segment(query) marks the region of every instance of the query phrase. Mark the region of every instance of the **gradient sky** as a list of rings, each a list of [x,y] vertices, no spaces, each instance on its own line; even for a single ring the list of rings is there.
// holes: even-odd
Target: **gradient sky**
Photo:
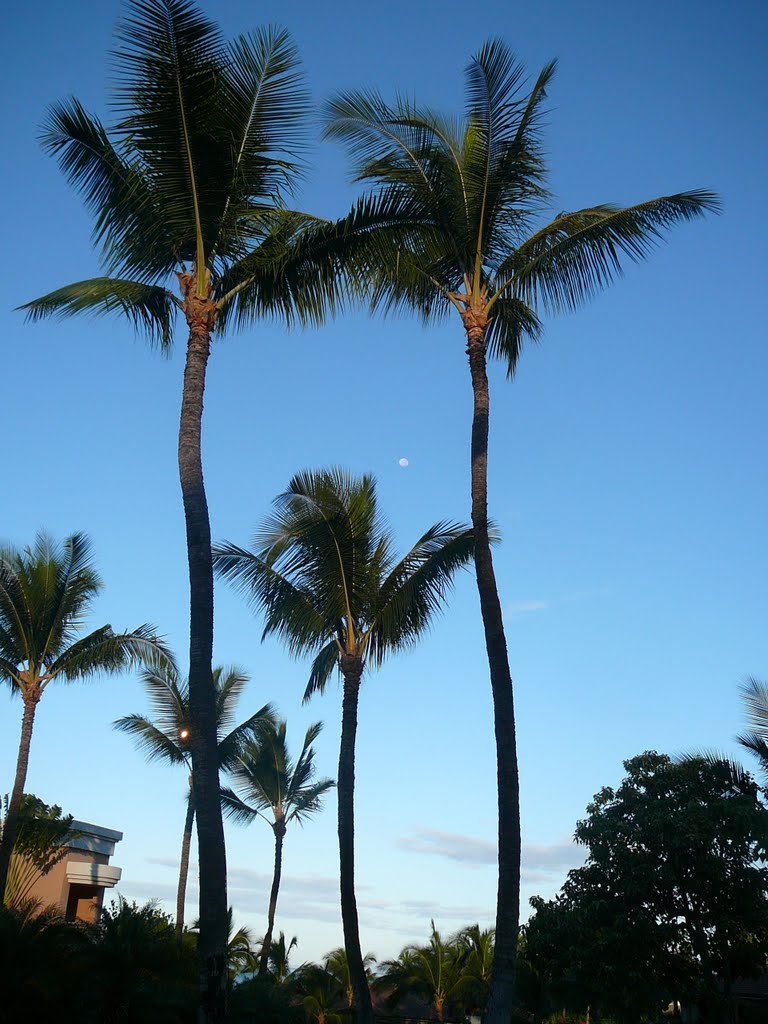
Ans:
[[[556,55],[561,63],[551,94],[548,140],[556,211],[607,201],[626,203],[689,188],[714,188],[724,196],[724,215],[676,229],[656,255],[579,313],[548,322],[544,342],[525,353],[514,384],[493,370],[490,508],[505,537],[496,557],[517,697],[524,842],[523,913],[532,894],[552,895],[580,854],[569,844],[575,822],[596,790],[621,779],[623,760],[644,750],[733,749],[740,721],[737,681],[768,672],[766,641],[766,331],[757,300],[765,279],[766,8],[762,3],[486,3],[475,21],[459,1],[394,0],[385,4],[205,1],[229,34],[272,21],[290,28],[298,43],[317,102],[338,88],[377,84],[390,98],[399,88],[436,107],[460,110],[465,60],[493,33],[509,41],[532,72]],[[315,332],[291,333],[268,323],[214,344],[206,396],[204,454],[214,536],[242,543],[296,470],[332,464],[377,474],[382,504],[404,546],[438,518],[468,518],[470,387],[458,322],[428,331],[406,318],[383,323],[358,312]],[[80,529],[90,534],[106,587],[95,607],[93,624],[123,629],[151,620],[185,659],[187,611],[185,544],[175,456],[183,345],[165,362],[116,321],[29,324],[8,311],[3,341],[2,537],[23,547],[40,527],[59,537]],[[385,957],[428,934],[430,916],[443,930],[492,921],[495,896],[495,773],[490,696],[474,582],[465,572],[443,619],[420,648],[367,678],[361,700],[357,775],[358,885],[363,946]],[[87,215],[35,138],[47,104],[74,92],[90,109],[104,114],[116,1],[75,0],[65,5],[21,5],[4,23],[4,291],[7,309],[61,284],[98,273]],[[127,738],[110,730],[112,719],[146,708],[139,682],[129,677],[49,690],[38,712],[27,789],[81,818],[125,832],[114,861],[124,868],[123,894],[138,899],[173,896],[184,809],[184,773],[145,763]],[[308,666],[289,661],[275,642],[261,645],[259,625],[224,586],[217,588],[216,661],[243,665],[253,676],[241,717],[272,699],[286,718],[295,749],[310,721],[325,721],[317,755],[321,774],[335,775],[340,717],[339,687],[301,707]],[[320,818],[288,834],[277,928],[299,937],[298,960],[316,958],[340,942],[334,796]],[[227,826],[231,899],[237,920],[261,932],[272,862],[272,833]],[[342,153],[318,143],[302,203],[323,216],[342,214],[354,196]],[[0,791],[11,787],[21,713],[20,702],[0,696]]]

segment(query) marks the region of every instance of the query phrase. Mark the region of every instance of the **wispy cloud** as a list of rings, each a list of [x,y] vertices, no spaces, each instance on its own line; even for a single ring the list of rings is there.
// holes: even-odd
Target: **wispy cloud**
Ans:
[[[423,828],[418,828],[410,835],[396,840],[396,844],[399,848],[413,852],[431,854],[474,866],[485,864],[495,864],[497,857],[496,844],[484,839]]]
[[[505,606],[504,611],[504,618],[507,619],[523,614],[547,610],[550,606],[549,600],[535,599],[528,599],[514,602]]]
[[[424,828],[415,828],[410,835],[399,838],[395,843],[399,848],[412,852],[434,855],[462,863],[470,867],[497,863],[497,843],[482,838]],[[561,874],[584,862],[584,851],[569,839],[557,843],[547,844],[522,842],[522,874],[529,882],[549,879],[554,874]]]

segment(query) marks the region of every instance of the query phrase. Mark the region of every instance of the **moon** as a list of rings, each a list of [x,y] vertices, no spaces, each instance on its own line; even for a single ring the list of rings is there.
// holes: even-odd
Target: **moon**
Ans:
[[[409,460],[404,457],[399,459],[399,463],[400,467],[404,468],[409,466]]]

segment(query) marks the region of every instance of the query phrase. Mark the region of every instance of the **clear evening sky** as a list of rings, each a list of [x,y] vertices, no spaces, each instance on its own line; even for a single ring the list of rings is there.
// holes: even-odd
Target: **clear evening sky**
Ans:
[[[625,203],[701,186],[721,192],[725,213],[675,230],[661,250],[580,313],[547,322],[545,341],[525,353],[514,383],[493,372],[490,507],[505,539],[496,556],[517,697],[525,852],[523,896],[553,893],[578,857],[568,839],[594,792],[621,779],[622,760],[650,748],[672,753],[705,747],[730,751],[741,720],[736,686],[747,674],[766,675],[766,330],[759,295],[765,291],[766,9],[760,2],[508,3],[406,0],[378,4],[206,1],[203,6],[231,33],[269,22],[287,26],[297,39],[318,104],[336,88],[376,85],[388,96],[401,89],[438,108],[460,110],[465,60],[492,34],[508,40],[533,73],[554,55],[561,61],[551,93],[548,136],[555,212],[606,201]],[[93,111],[105,114],[116,0],[20,5],[4,24],[4,188],[3,491],[0,537],[24,546],[41,527],[58,537],[80,529],[90,534],[105,582],[92,625],[154,623],[186,661],[187,635],[186,555],[176,465],[176,432],[183,362],[183,330],[172,360],[163,361],[119,322],[86,320],[28,325],[10,308],[62,284],[99,273],[87,215],[35,138],[47,104],[74,93]],[[204,454],[214,536],[242,543],[295,470],[332,464],[377,474],[381,499],[404,546],[438,518],[468,519],[470,387],[458,322],[426,331],[407,317],[384,323],[357,311],[316,332],[290,332],[270,323],[216,342],[210,364],[204,426]],[[363,946],[385,957],[428,934],[430,916],[446,933],[470,922],[492,923],[495,895],[495,774],[490,695],[474,582],[464,573],[446,614],[420,648],[367,678],[361,700],[357,774],[358,880]],[[115,859],[124,869],[123,893],[130,898],[172,897],[183,821],[184,774],[147,764],[110,721],[147,707],[138,681],[129,677],[50,689],[39,708],[27,789],[78,817],[125,831]],[[272,699],[286,718],[295,749],[308,723],[322,718],[319,773],[335,775],[340,714],[339,688],[301,708],[307,665],[289,661],[233,593],[217,589],[215,660],[245,666],[253,677],[241,717]],[[334,795],[321,817],[288,834],[277,928],[299,937],[298,961],[340,945]],[[272,833],[259,823],[247,830],[228,825],[230,894],[236,918],[261,933],[272,861]],[[316,144],[301,203],[324,217],[343,214],[354,196],[344,158],[331,144]],[[22,705],[0,697],[0,792],[11,788]]]

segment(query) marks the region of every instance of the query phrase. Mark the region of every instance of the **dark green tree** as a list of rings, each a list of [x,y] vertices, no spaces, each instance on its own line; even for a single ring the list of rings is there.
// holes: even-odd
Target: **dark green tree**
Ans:
[[[74,838],[78,833],[71,831],[72,815],[63,815],[59,805],[48,805],[32,794],[24,794],[21,801],[17,822],[17,828],[5,892],[5,904],[11,907],[18,908],[29,900],[31,891],[38,878],[46,876],[66,855],[67,849],[63,842],[69,837]],[[0,839],[6,822],[9,800],[5,796],[0,807]]]
[[[320,810],[323,796],[335,783],[329,778],[315,779],[314,749],[312,745],[322,729],[322,723],[316,723],[307,730],[301,752],[294,763],[289,756],[286,739],[286,722],[272,720],[261,724],[257,732],[245,743],[230,769],[233,782],[244,796],[227,789],[221,791],[225,808],[236,821],[248,824],[261,816],[270,826],[275,838],[274,870],[268,909],[268,922],[260,954],[259,976],[265,978],[268,970],[270,950],[281,877],[283,845],[288,825],[295,821],[300,824]],[[271,820],[265,815],[266,810],[270,812]]]
[[[129,632],[117,633],[107,624],[83,635],[82,625],[103,582],[94,568],[90,543],[83,533],[72,535],[59,544],[41,532],[31,547],[21,550],[10,545],[0,546],[0,677],[23,702],[23,714],[15,777],[0,841],[0,906],[3,902],[28,767],[33,727],[38,706],[49,685],[89,679],[99,675],[121,673],[142,664],[160,668],[171,663],[171,654],[150,625],[143,625]]]
[[[349,92],[334,98],[327,108],[327,135],[346,143],[353,157],[356,179],[373,185],[350,220],[347,255],[370,280],[373,307],[413,310],[427,323],[450,317],[459,318],[468,358],[473,398],[471,437],[471,505],[475,544],[474,559],[493,695],[499,807],[499,876],[494,964],[487,1018],[488,1024],[508,1024],[512,1005],[519,910],[520,854],[519,791],[513,692],[501,606],[491,555],[487,502],[490,401],[486,359],[499,358],[513,377],[523,343],[541,335],[540,312],[554,313],[579,307],[621,273],[622,260],[637,261],[646,258],[668,229],[719,207],[715,194],[701,190],[664,196],[625,208],[602,204],[559,214],[550,223],[541,223],[540,212],[549,202],[546,155],[541,136],[544,103],[556,62],[547,63],[527,92],[524,68],[501,41],[488,42],[467,66],[465,117],[451,118],[401,97],[391,106],[375,90]]]
[[[374,479],[370,476],[355,478],[338,469],[298,474],[274,503],[274,514],[257,529],[254,552],[228,543],[216,546],[214,560],[218,574],[233,582],[265,617],[264,635],[276,634],[294,655],[315,655],[304,699],[325,688],[335,669],[343,676],[342,728],[337,780],[341,914],[358,1024],[370,1024],[373,1013],[361,949],[354,882],[354,771],[359,692],[364,671],[379,666],[389,654],[411,647],[428,629],[434,616],[443,607],[456,571],[472,558],[472,531],[455,524],[441,522],[430,528],[400,560],[379,510]]]
[[[525,928],[529,960],[566,994],[575,1010],[592,1004],[624,1021],[635,1020],[641,1012],[658,1013],[663,1001],[682,999],[697,1003],[702,1021],[720,1021],[718,983],[722,983],[727,1003],[733,977],[760,973],[768,964],[768,811],[760,804],[758,788],[745,772],[736,787],[729,762],[693,757],[676,763],[666,756],[649,751],[624,763],[627,776],[618,788],[605,787],[588,807],[588,816],[576,826],[576,840],[590,848],[586,865],[572,872],[555,901],[533,900],[536,914]]]
[[[174,765],[184,765],[188,773],[189,787],[181,850],[175,924],[177,943],[182,941],[184,925],[184,910],[195,809],[192,762],[190,744],[192,720],[188,680],[182,678],[175,665],[169,665],[163,670],[143,672],[142,681],[150,700],[153,719],[136,713],[122,717],[113,723],[115,728],[132,736],[149,761],[159,760]],[[226,772],[233,767],[244,745],[254,729],[272,720],[274,712],[269,703],[238,725],[234,725],[235,709],[249,678],[241,669],[233,666],[227,668],[219,666],[213,669],[217,731],[219,769]]]
[[[200,902],[203,1003],[210,1022],[225,1018],[227,917],[226,858],[219,793],[215,693],[212,676],[213,596],[210,526],[201,455],[203,399],[212,333],[242,327],[268,315],[289,322],[318,323],[337,299],[337,279],[333,271],[334,230],[284,205],[300,178],[296,156],[302,145],[308,102],[295,46],[285,31],[271,28],[240,35],[227,44],[216,26],[189,0],[127,0],[117,30],[111,124],[108,128],[73,98],[53,106],[43,127],[42,146],[57,158],[67,180],[80,192],[94,218],[94,242],[100,246],[105,275],[67,285],[24,305],[31,319],[105,313],[123,318],[167,351],[178,319],[186,324],[186,357],[178,439],[178,461],[186,530],[190,592],[190,650],[189,665],[192,753],[201,876]]]

